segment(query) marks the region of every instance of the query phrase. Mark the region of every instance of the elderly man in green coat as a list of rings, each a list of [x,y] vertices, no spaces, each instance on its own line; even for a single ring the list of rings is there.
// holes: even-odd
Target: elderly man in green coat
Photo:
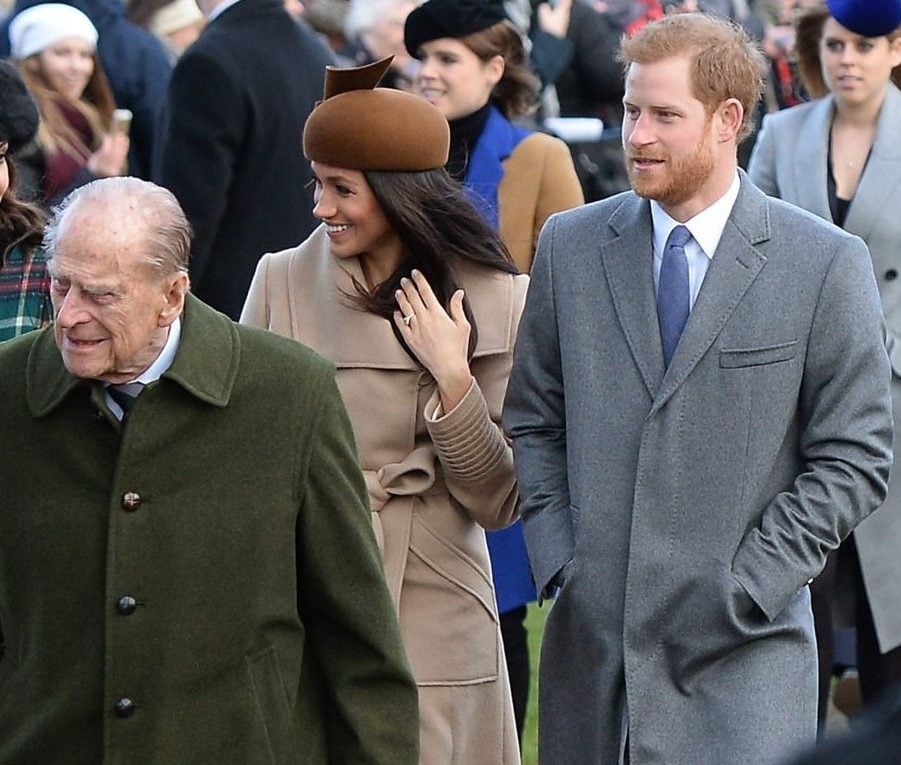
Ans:
[[[152,764],[416,763],[419,757],[417,700],[382,571],[347,417],[328,363],[295,342],[236,325],[188,294],[189,225],[170,192],[134,178],[99,180],[73,193],[48,230],[56,321],[52,327],[0,345],[0,415],[7,446],[0,468],[0,759],[6,765]]]

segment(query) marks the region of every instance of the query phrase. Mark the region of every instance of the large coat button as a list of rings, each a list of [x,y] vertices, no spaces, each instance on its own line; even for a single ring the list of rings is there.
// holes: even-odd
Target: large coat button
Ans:
[[[886,271],[884,275],[885,279],[890,281],[895,280],[898,276],[898,272],[895,268],[891,268]]]
[[[116,715],[121,718],[127,718],[133,716],[135,709],[135,704],[131,699],[124,697],[116,701],[113,708]]]
[[[123,595],[116,600],[116,609],[120,615],[131,615],[136,609],[137,603],[136,599],[128,595]]]
[[[136,511],[140,506],[142,500],[139,494],[135,492],[130,491],[124,493],[122,496],[122,506],[125,511]]]

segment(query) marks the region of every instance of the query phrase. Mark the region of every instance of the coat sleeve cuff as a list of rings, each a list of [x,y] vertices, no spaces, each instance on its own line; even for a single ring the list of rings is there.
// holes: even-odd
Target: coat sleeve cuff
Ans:
[[[427,427],[446,474],[458,481],[472,483],[488,478],[508,456],[509,448],[497,425],[491,420],[487,404],[477,382],[473,379],[471,386],[459,403],[450,412],[444,413],[437,390],[427,402],[424,413]]]

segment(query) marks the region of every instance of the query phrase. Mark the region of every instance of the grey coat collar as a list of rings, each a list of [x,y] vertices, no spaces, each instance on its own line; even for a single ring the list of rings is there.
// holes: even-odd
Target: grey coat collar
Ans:
[[[766,258],[755,246],[771,238],[767,198],[739,170],[741,181],[740,191],[670,367],[664,371],[652,271],[645,258],[652,252],[652,230],[649,202],[629,195],[612,215],[608,224],[617,236],[602,247],[602,259],[616,311],[631,351],[647,388],[654,401],[651,413],[660,408],[685,380],[713,343],[766,262]]]

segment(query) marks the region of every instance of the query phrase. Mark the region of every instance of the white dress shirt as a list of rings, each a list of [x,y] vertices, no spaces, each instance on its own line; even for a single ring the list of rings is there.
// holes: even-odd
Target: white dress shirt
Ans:
[[[151,365],[143,373],[127,383],[137,383],[148,384],[157,380],[168,370],[175,358],[180,342],[180,316],[170,326],[166,342],[160,353]],[[106,390],[109,386],[105,386],[105,399],[111,413],[121,420],[123,415],[122,409],[112,398]]]
[[[654,254],[653,267],[655,294],[659,283],[659,278],[665,244],[673,228],[679,225],[686,225],[693,238],[684,246],[689,269],[690,309],[693,308],[707,272],[709,264],[715,253],[724,229],[738,195],[740,187],[739,177],[737,171],[735,177],[727,192],[715,202],[692,218],[681,224],[670,217],[656,201],[652,200],[650,204],[652,217]]]

